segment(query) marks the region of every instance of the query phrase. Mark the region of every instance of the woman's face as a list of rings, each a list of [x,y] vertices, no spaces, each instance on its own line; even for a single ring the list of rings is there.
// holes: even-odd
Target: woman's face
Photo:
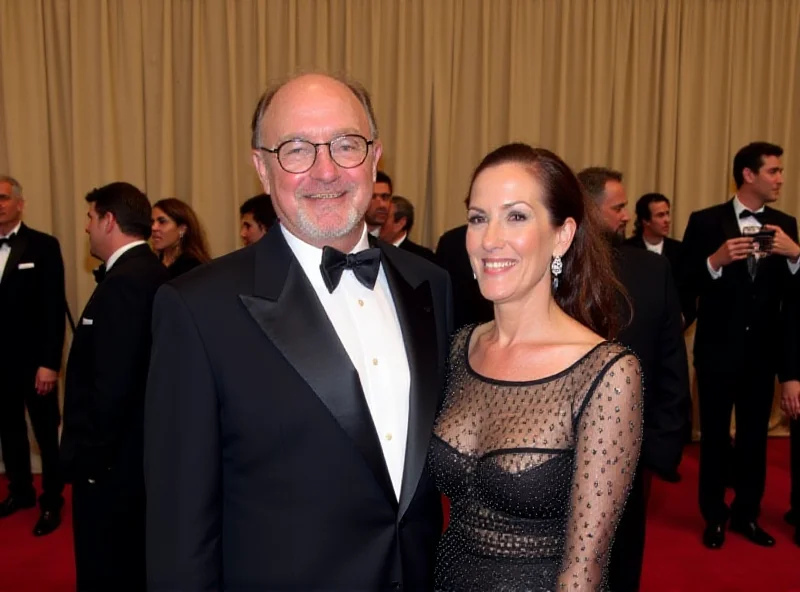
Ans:
[[[551,280],[550,269],[552,257],[566,253],[573,232],[553,228],[548,211],[544,205],[541,185],[528,168],[516,163],[504,163],[486,169],[480,173],[473,184],[470,195],[466,244],[469,257],[483,296],[494,303],[499,303],[528,298],[534,291],[546,289],[549,293]]]
[[[185,230],[185,225],[179,225],[162,210],[155,206],[152,211],[151,241],[154,249],[159,252],[169,249],[177,245],[181,239],[181,235]]]

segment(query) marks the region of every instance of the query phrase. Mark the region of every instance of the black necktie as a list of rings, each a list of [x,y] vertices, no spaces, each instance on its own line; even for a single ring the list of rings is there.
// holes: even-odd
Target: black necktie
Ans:
[[[12,241],[16,234],[13,234],[3,238],[0,238],[0,248],[1,248],[5,245],[9,245],[9,249],[12,245]]]
[[[759,223],[764,224],[764,216],[765,212],[755,212],[745,209],[740,212],[739,217],[741,219],[749,217],[755,218]]]
[[[106,268],[105,264],[101,264],[101,265],[93,270],[94,279],[98,284],[103,281],[106,274]]]
[[[357,280],[370,290],[374,289],[374,286],[379,274],[380,264],[380,248],[370,248],[354,254],[346,254],[326,245],[323,250],[320,268],[324,282],[330,293],[335,290],[345,269],[351,269]]]

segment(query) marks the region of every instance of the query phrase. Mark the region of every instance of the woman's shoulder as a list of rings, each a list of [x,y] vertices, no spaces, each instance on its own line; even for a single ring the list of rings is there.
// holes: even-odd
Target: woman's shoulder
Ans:
[[[473,337],[478,338],[489,328],[493,321],[481,324],[475,323],[470,323],[461,327],[454,332],[451,337],[451,352],[462,352],[469,349],[473,341]]]
[[[616,341],[606,340],[597,344],[590,353],[590,357],[594,365],[598,366],[598,371],[603,372],[612,366],[623,364],[634,367],[639,368],[640,364],[637,356],[630,348]]]

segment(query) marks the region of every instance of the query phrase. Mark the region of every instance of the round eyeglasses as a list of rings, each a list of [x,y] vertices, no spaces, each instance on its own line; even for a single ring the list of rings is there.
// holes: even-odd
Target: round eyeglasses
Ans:
[[[360,166],[366,159],[370,146],[375,142],[356,134],[347,134],[324,143],[315,143],[304,140],[295,139],[284,141],[273,149],[262,147],[257,149],[276,155],[280,166],[288,173],[299,174],[310,170],[316,161],[319,146],[327,146],[330,156],[334,163],[343,168],[354,168]]]

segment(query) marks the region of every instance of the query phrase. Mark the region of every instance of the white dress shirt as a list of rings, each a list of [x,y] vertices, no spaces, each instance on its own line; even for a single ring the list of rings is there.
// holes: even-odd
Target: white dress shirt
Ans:
[[[301,241],[280,224],[281,231],[313,288],[359,376],[363,391],[382,450],[396,495],[399,499],[404,465],[408,426],[410,374],[402,332],[386,276],[382,265],[373,291],[363,286],[349,269],[345,270],[336,289],[331,294],[324,283],[320,269],[323,250]],[[351,253],[356,253],[369,248],[366,225],[361,238]]]
[[[11,249],[9,245],[5,244],[0,248],[0,282],[3,276],[8,259],[10,255]],[[0,236],[0,238],[9,238],[19,232],[21,225],[20,221],[8,234],[4,236]]]
[[[123,246],[116,250],[108,259],[105,264],[106,269],[106,273],[108,272],[121,255],[135,247],[147,243],[143,240],[137,240],[139,241],[134,241]]]
[[[663,254],[664,241],[663,239],[659,242],[655,244],[650,244],[643,236],[643,241],[645,246],[648,251],[661,255]]]
[[[760,221],[751,216],[743,218],[739,217],[741,212],[747,209],[741,202],[737,195],[733,199],[733,205],[736,219],[741,233],[744,235],[744,227],[755,227],[760,229],[762,225]],[[707,268],[712,278],[717,279],[721,277],[723,272],[724,266],[718,270],[714,270],[711,264],[710,257],[707,260]],[[800,260],[793,262],[787,258],[787,262],[791,274],[796,274],[800,266]],[[764,211],[764,206],[763,206],[753,213],[760,213]]]

